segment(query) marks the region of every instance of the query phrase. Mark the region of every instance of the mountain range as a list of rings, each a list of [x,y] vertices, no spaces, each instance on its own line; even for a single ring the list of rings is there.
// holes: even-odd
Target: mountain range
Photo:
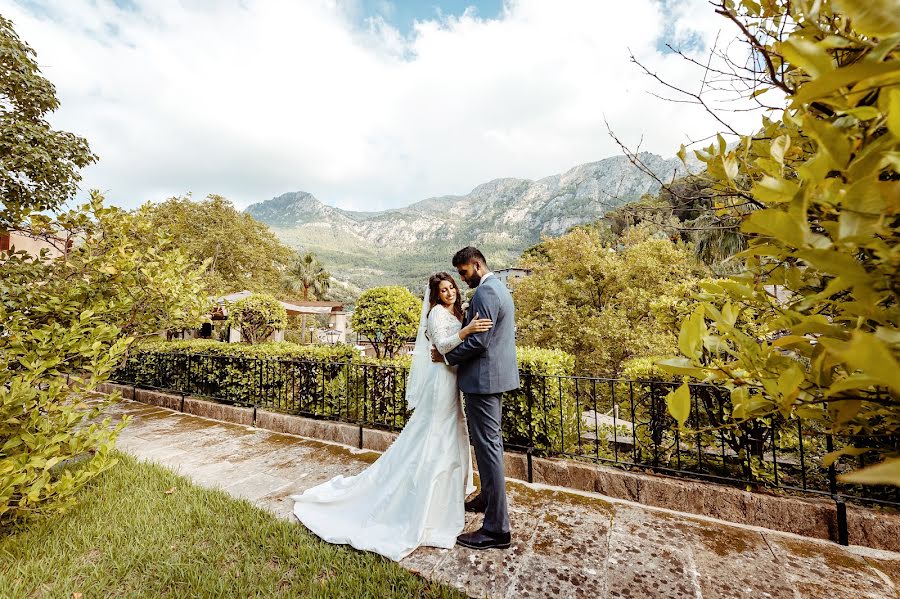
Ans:
[[[450,258],[457,249],[467,245],[476,245],[484,252],[492,268],[512,266],[526,248],[540,241],[542,236],[559,236],[574,226],[596,221],[608,211],[647,194],[655,194],[660,188],[658,180],[667,181],[688,174],[685,165],[677,158],[667,159],[645,152],[638,156],[656,177],[651,177],[636,167],[623,155],[577,166],[563,173],[536,180],[501,178],[479,185],[466,195],[451,195],[429,198],[403,208],[374,212],[349,211],[329,206],[304,191],[286,193],[266,201],[250,205],[245,212],[269,226],[282,241],[298,250],[315,252],[346,293],[351,295],[371,286],[397,284],[409,287],[419,293],[429,273],[450,269]]]

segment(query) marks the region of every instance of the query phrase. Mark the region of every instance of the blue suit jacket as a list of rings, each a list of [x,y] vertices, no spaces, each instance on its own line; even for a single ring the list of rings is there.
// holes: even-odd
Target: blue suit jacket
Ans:
[[[469,336],[462,344],[446,354],[445,358],[448,364],[458,366],[458,384],[461,392],[478,394],[497,394],[519,388],[519,377],[515,344],[515,317],[513,300],[505,284],[494,275],[480,282],[467,311],[464,324],[468,324],[477,312],[481,318],[491,318],[494,326],[488,331]]]

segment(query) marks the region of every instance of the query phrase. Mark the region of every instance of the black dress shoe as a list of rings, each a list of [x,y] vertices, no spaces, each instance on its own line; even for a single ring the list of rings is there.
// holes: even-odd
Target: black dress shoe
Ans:
[[[478,550],[489,549],[502,549],[509,548],[511,544],[511,535],[509,532],[505,533],[493,533],[482,528],[474,532],[461,534],[457,538],[457,544],[469,548]]]
[[[479,495],[471,500],[465,502],[465,511],[473,513],[484,513],[486,509],[486,503]]]

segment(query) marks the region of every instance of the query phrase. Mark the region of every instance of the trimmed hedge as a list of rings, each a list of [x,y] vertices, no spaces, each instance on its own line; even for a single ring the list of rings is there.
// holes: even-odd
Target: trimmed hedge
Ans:
[[[323,345],[305,345],[286,342],[268,342],[252,345],[241,343],[229,343],[208,339],[196,339],[181,341],[147,341],[132,348],[132,354],[142,354],[150,352],[178,353],[199,355],[234,356],[253,358],[289,358],[334,361],[352,361],[360,355],[350,344]]]
[[[177,390],[186,394],[208,397],[234,404],[279,410],[313,416],[394,428],[401,428],[411,414],[406,410],[405,391],[410,358],[376,359],[363,357],[350,345],[303,345],[281,342],[253,345],[226,343],[211,340],[167,341],[146,342],[133,348],[126,364],[115,373],[113,379],[147,387]],[[562,351],[520,347],[517,351],[522,387],[505,395],[503,430],[505,441],[514,446],[528,446],[530,437],[539,453],[567,452],[577,444],[578,417],[571,376],[574,370],[574,357]]]
[[[540,453],[566,453],[578,445],[578,422],[579,416],[574,395],[574,382],[571,377],[575,368],[575,357],[563,351],[528,347],[517,347],[517,357],[520,373],[520,389],[504,394],[503,434],[506,443],[514,446],[525,447],[531,445]]]
[[[127,363],[114,374],[114,379],[146,387],[175,390],[236,405],[251,406],[306,415],[386,427],[402,427],[409,415],[406,409],[405,390],[407,358],[394,361],[363,358],[352,345],[303,345],[281,342],[273,342],[254,345],[226,343],[211,340],[168,341],[147,342],[133,348]]]

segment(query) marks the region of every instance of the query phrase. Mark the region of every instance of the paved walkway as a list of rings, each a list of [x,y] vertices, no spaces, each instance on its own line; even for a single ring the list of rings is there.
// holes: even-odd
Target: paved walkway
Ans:
[[[400,564],[424,577],[448,583],[474,597],[699,598],[767,597],[848,599],[897,597],[900,586],[900,554],[856,548],[849,551],[834,544],[641,506],[596,495],[509,481],[508,486],[514,545],[509,551],[490,551],[419,549]],[[115,410],[134,417],[119,439],[119,448],[136,456],[168,466],[204,486],[217,486],[234,496],[244,498],[285,518],[292,518],[290,496],[339,474],[351,475],[364,469],[378,454],[234,424],[219,422],[124,400]],[[478,518],[468,514],[467,531],[478,527]]]

